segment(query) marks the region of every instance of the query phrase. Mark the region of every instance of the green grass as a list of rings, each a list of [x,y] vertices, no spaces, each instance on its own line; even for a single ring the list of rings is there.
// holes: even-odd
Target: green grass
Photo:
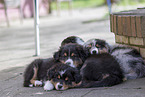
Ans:
[[[73,9],[82,8],[95,7],[99,6],[104,4],[104,0],[73,0]],[[68,3],[66,2],[62,2],[61,5],[61,9],[68,9]],[[56,11],[56,4],[54,1],[52,4],[52,9],[55,9]]]
[[[106,0],[73,0],[73,9],[83,8],[96,7],[102,5],[103,5]],[[120,2],[118,2],[118,5],[124,6],[131,5],[141,4],[145,4],[145,0],[120,0]],[[68,2],[62,2],[61,5],[61,9],[68,9]],[[54,2],[52,2],[52,6],[51,4],[52,10],[56,10],[56,3]]]
[[[145,4],[145,0],[120,0],[122,1],[118,4],[121,5],[125,6],[128,5],[132,5],[141,4]]]

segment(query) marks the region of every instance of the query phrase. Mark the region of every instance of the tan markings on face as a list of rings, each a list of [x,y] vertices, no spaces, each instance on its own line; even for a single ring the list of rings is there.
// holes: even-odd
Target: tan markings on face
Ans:
[[[110,76],[109,74],[102,74],[102,78],[104,79]]]
[[[33,68],[34,74],[31,80],[29,81],[33,84],[35,84],[35,82],[37,78],[37,76],[38,68],[35,67]]]
[[[98,43],[97,45],[96,43],[96,47],[99,47]]]
[[[66,76],[65,81],[68,81],[68,77],[67,78]]]
[[[67,56],[67,53],[64,53],[64,56]]]
[[[64,60],[60,60],[61,63],[65,64],[65,61]]]
[[[54,82],[52,79],[51,82],[54,86],[56,90],[56,86],[58,82]]]
[[[66,85],[64,82],[63,85],[64,90],[65,90],[71,87],[72,86]]]
[[[82,64],[83,64],[82,60],[80,58],[78,61],[74,61],[75,68],[76,67],[77,67]]]
[[[75,54],[73,53],[71,54],[72,58]]]
[[[90,44],[87,46],[91,48],[93,46]]]
[[[99,53],[108,53],[106,48],[102,48],[104,49],[99,50]]]
[[[60,75],[58,75],[58,79],[60,79]]]

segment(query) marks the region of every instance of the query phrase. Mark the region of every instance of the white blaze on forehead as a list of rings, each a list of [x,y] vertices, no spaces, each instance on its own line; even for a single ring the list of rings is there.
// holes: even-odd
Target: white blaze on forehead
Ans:
[[[76,66],[73,64],[73,60],[69,58],[69,60],[68,58],[65,62],[65,64],[69,63],[71,64],[68,64],[69,66],[74,67]]]
[[[84,45],[84,40],[83,42],[80,38],[76,38],[76,42],[81,45]]]
[[[66,71],[67,70],[63,70],[58,73],[62,76]]]

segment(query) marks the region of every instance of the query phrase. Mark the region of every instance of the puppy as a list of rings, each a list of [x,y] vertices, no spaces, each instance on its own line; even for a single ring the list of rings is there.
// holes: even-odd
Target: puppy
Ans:
[[[86,49],[88,54],[95,54],[103,53],[107,52],[105,53],[110,52],[110,48],[109,44],[105,41],[100,39],[91,39],[89,40],[88,41],[83,44],[85,45],[83,45],[85,49]]]
[[[52,58],[48,58],[50,59],[37,59],[33,61],[33,62],[28,65],[24,73],[24,81],[23,86],[26,87],[41,86],[43,85],[43,82],[41,82],[47,80],[45,79],[47,74],[47,70],[52,67],[56,64],[58,63]]]
[[[83,46],[75,43],[69,43],[65,45],[60,47],[60,49],[56,52],[54,54],[54,59],[57,61],[59,61],[72,67],[80,69],[83,64],[84,60],[85,62],[86,56],[87,58],[86,52],[83,48]]]
[[[90,39],[92,40],[88,40],[84,45],[84,46],[87,50],[89,54],[93,54],[108,53],[112,55],[118,62],[120,66],[123,71],[123,73],[126,79],[133,79],[140,78],[145,76],[145,64],[143,60],[143,59],[140,54],[136,49],[129,47],[121,45],[110,46],[106,41],[99,39]]]
[[[38,59],[34,60],[31,64],[29,64],[25,71],[24,76],[24,87],[42,86],[43,86],[44,83],[44,90],[53,90],[55,86],[56,90],[63,90],[67,89],[71,87],[74,87],[79,81],[80,83],[81,77],[79,73],[79,70],[75,69],[77,68],[73,68],[65,64],[58,62],[57,62],[52,58],[48,58],[50,59]]]
[[[56,90],[65,90],[69,88],[75,87],[81,80],[81,76],[79,70],[75,68],[69,66],[65,64],[58,64],[54,66],[48,70],[47,75],[48,80],[45,85],[44,88],[44,90],[51,90],[49,89],[50,85],[49,86],[50,82],[53,84]]]
[[[80,37],[74,36],[70,36],[68,37],[62,41],[61,46],[62,46],[69,43],[76,43],[80,45],[83,45],[84,43],[84,42]]]
[[[82,81],[81,85],[77,86],[78,87],[83,87],[87,88],[94,87],[101,87],[112,86],[123,82],[123,77],[124,79],[122,71],[118,63],[110,54],[106,53],[101,53],[103,54],[94,54],[89,56],[84,63],[84,64],[80,70],[81,72],[82,77]]]

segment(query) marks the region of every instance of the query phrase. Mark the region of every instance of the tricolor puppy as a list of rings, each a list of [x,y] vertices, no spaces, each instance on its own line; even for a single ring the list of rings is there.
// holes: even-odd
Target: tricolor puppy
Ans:
[[[117,45],[113,46],[107,45],[109,44],[105,41],[100,39],[90,39],[92,40],[88,40],[84,45],[84,47],[88,50],[89,54],[108,53],[112,55],[118,62],[120,66],[123,71],[123,73],[126,79],[133,79],[140,78],[145,76],[145,64],[141,55],[140,54],[136,49],[122,45]]]
[[[84,48],[86,48],[89,54],[97,54],[107,52],[109,52],[110,48],[109,44],[105,41],[100,39],[92,39],[88,40],[86,43],[85,41]]]
[[[52,58],[48,59],[38,59],[34,61],[29,65],[28,66],[25,71],[24,78],[24,87],[42,86],[43,86],[44,90],[53,90],[55,86],[56,91],[57,90],[65,90],[69,88],[73,87],[78,83],[80,82],[81,78],[80,73],[79,75],[79,70],[78,70],[75,68],[73,68],[65,64],[63,64],[59,62],[54,61],[54,59]]]
[[[60,47],[60,49],[56,52],[54,54],[54,59],[57,61],[59,61],[72,67],[80,69],[83,64],[83,63],[85,60],[87,56],[86,53],[86,51],[84,51],[83,46],[75,43],[69,43],[65,45]]]
[[[66,89],[75,87],[81,80],[81,76],[79,70],[76,68],[71,67],[65,64],[61,64],[63,63],[59,64],[58,64],[49,69],[47,73],[48,81],[46,81],[46,84],[44,86],[44,90],[50,90],[50,85],[51,87],[50,82],[54,85],[54,86],[56,90],[66,90]]]
[[[82,77],[82,81],[81,85],[77,86],[78,87],[83,87],[87,88],[96,87],[101,87],[112,86],[123,82],[123,78],[124,78],[122,71],[119,64],[118,63],[115,59],[114,57],[107,53],[103,53],[101,54],[94,54],[89,56],[84,63],[84,64],[80,70]]]
[[[66,38],[61,42],[61,46],[62,46],[69,43],[76,43],[80,45],[83,45],[84,43],[84,42],[80,37],[74,36],[70,36]]]
[[[56,61],[52,58],[48,58],[50,59],[37,59],[33,61],[33,62],[28,65],[24,73],[24,81],[23,86],[26,87],[41,86],[43,85],[43,83],[46,79],[47,74],[47,70],[49,69],[58,63],[59,62],[54,62]]]

